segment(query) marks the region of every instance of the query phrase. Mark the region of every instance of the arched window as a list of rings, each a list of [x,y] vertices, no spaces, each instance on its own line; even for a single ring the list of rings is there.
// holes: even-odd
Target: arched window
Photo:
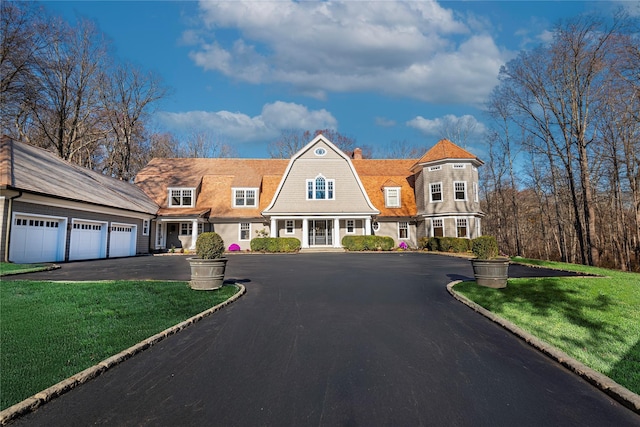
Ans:
[[[335,197],[335,180],[331,179],[327,179],[321,175],[319,175],[314,179],[309,179],[306,181],[307,187],[307,200],[333,200]]]

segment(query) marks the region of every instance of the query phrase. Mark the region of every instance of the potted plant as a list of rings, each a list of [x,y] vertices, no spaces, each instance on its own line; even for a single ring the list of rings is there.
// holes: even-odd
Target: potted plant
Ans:
[[[472,251],[476,257],[471,260],[477,285],[495,288],[505,288],[507,285],[509,261],[508,257],[499,256],[499,252],[497,242],[494,236],[482,236],[472,240]]]
[[[196,258],[188,258],[191,268],[191,275],[190,288],[198,290],[212,290],[220,288],[223,285],[227,259],[222,257],[225,250],[225,245],[220,235],[214,232],[206,232],[199,235],[196,242]]]

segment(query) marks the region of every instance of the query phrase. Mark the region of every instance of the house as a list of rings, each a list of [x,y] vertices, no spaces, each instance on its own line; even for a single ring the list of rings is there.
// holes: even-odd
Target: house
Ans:
[[[21,263],[68,261],[76,260],[121,257],[150,252],[150,225],[160,207],[135,185],[112,178],[65,161],[48,151],[15,141],[5,136],[0,141],[0,260]]]
[[[447,140],[441,140],[419,160],[381,160],[363,159],[359,148],[350,157],[322,135],[318,135],[289,160],[271,159],[153,159],[136,177],[135,184],[160,206],[152,227],[152,249],[193,248],[198,235],[204,231],[214,231],[220,234],[227,245],[235,243],[243,249],[250,249],[250,240],[260,235],[299,238],[303,248],[324,247],[340,248],[342,237],[349,235],[385,235],[415,248],[419,238],[426,236],[447,236],[473,238],[481,235],[481,213],[478,194],[478,167],[484,163],[472,154]]]

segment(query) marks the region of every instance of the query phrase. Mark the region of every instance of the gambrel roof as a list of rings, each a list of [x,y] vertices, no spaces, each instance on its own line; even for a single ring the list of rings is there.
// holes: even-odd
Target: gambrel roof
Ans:
[[[7,136],[3,136],[0,141],[0,188],[25,192],[67,200],[87,203],[95,205],[154,215],[158,209],[158,205],[152,200],[138,187],[130,183],[107,176],[61,159],[53,153],[46,150],[13,140]]]

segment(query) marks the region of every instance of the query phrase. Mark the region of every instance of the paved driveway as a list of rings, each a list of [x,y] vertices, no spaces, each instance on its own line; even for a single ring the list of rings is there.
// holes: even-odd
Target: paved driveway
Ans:
[[[446,426],[567,426],[640,425],[640,417],[448,295],[444,285],[449,281],[472,276],[469,261],[442,256],[406,253],[366,254],[332,254],[258,255],[230,257],[227,276],[244,281],[248,292],[241,300],[149,349],[14,422],[26,426],[142,425],[205,426]],[[168,265],[178,279],[189,273],[182,257],[138,257],[150,271],[160,271],[156,263]],[[83,265],[105,265],[114,261],[66,264],[61,271],[46,273],[52,278]]]

